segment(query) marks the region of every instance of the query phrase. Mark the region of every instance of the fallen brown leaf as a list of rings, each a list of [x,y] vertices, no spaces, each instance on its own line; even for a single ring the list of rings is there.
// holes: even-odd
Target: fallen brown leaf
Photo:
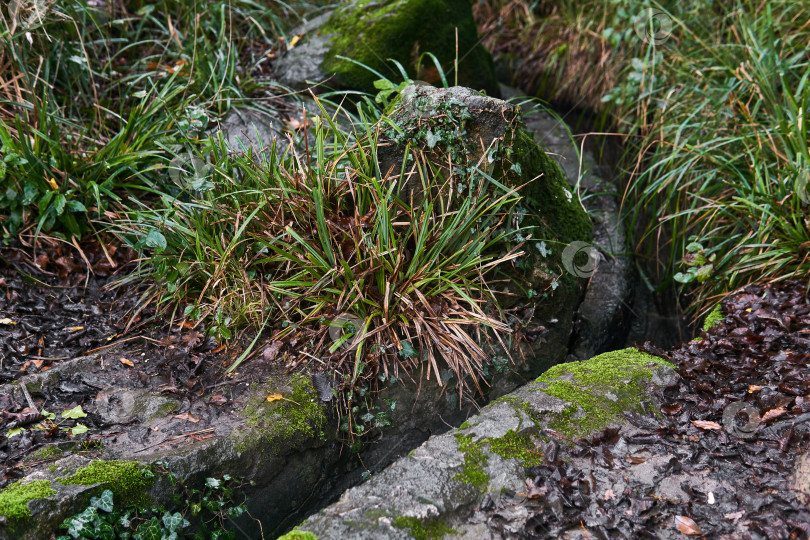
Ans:
[[[787,409],[784,407],[779,407],[767,411],[761,418],[761,422],[764,423],[779,417],[787,413]]]
[[[697,535],[701,534],[701,531],[695,522],[691,518],[684,516],[675,516],[674,519],[675,525],[680,532],[687,535]]]
[[[200,421],[200,419],[195,417],[189,413],[185,413],[178,415],[174,416],[174,418],[179,419],[184,419],[189,421],[193,423],[196,423]]]
[[[723,427],[718,423],[713,421],[697,420],[692,422],[695,426],[702,429],[713,430],[719,430]]]
[[[214,395],[209,398],[209,403],[220,406],[226,404],[228,401],[227,397],[226,397],[222,394],[216,394],[218,395]]]
[[[134,363],[131,361],[125,358],[121,357],[120,360],[121,363],[125,365],[130,367],[134,367]]]

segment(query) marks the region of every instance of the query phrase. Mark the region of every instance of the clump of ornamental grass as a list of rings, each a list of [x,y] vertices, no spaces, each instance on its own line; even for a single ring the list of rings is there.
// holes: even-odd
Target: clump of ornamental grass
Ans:
[[[488,170],[479,170],[477,185],[462,196],[448,189],[451,175],[414,150],[406,149],[406,160],[420,179],[426,196],[418,203],[399,198],[400,171],[381,171],[376,155],[380,132],[387,127],[382,120],[362,122],[354,133],[345,134],[327,114],[313,119],[306,149],[300,152],[292,146],[280,156],[275,141],[262,154],[228,155],[223,141],[211,139],[201,157],[211,162],[210,190],[161,199],[163,204],[130,212],[118,227],[118,234],[137,248],[151,248],[153,255],[134,277],[153,283],[145,300],[207,325],[210,332],[224,338],[231,338],[232,328],[248,324],[273,330],[271,350],[290,365],[316,360],[343,374],[349,389],[362,379],[420,373],[441,383],[443,370],[449,369],[457,378],[460,394],[470,381],[478,388],[483,364],[488,358],[481,346],[488,328],[502,334],[509,331],[485,278],[492,269],[522,254],[502,248],[509,229],[504,224],[519,196],[492,179]]]
[[[548,99],[591,108],[597,113],[597,131],[614,130],[625,151],[618,168],[626,185],[623,207],[644,281],[658,293],[677,287],[689,296],[690,306],[701,311],[712,307],[717,296],[758,281],[810,276],[810,253],[808,119],[810,64],[806,44],[810,14],[792,1],[721,3],[709,9],[700,1],[649,3],[639,0],[596,1],[544,0],[530,5],[521,1],[486,0],[477,4],[475,13],[486,42],[501,60],[512,66],[515,83]]]
[[[654,272],[687,285],[695,307],[711,308],[714,296],[757,282],[810,276],[810,229],[808,187],[810,160],[807,124],[810,101],[810,57],[807,53],[806,38],[810,15],[793,3],[779,1],[723,7],[717,15],[680,17],[673,13],[673,27],[679,37],[662,50],[651,50],[644,71],[642,100],[645,114],[636,120],[635,127],[643,137],[630,146],[636,157],[626,162],[634,169],[626,203],[629,216],[639,224],[638,252],[655,262]]]

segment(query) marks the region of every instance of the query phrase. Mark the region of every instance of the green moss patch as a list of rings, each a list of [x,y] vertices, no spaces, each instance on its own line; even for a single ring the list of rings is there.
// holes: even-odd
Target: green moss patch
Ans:
[[[528,433],[517,433],[513,430],[509,430],[504,437],[488,439],[486,441],[489,445],[490,451],[506,459],[518,459],[525,467],[529,467],[543,463],[543,456],[535,449],[536,445]]]
[[[489,477],[484,468],[488,461],[487,455],[482,451],[482,441],[475,443],[472,442],[472,436],[467,436],[460,434],[455,435],[459,450],[464,456],[464,464],[461,471],[453,477],[453,479],[476,487],[485,492],[489,482]]]
[[[154,476],[150,469],[138,462],[119,460],[108,461],[100,460],[91,463],[87,466],[79,469],[72,475],[68,477],[56,478],[60,483],[65,484],[94,485],[99,484],[112,491],[115,497],[126,504],[139,504],[143,505],[149,502],[146,492],[152,485]]]
[[[35,461],[47,459],[58,458],[64,455],[64,452],[58,447],[54,445],[48,445],[32,454],[26,458],[26,461]]]
[[[721,305],[717,304],[713,309],[706,317],[704,321],[703,328],[704,331],[707,331],[714,326],[722,322],[724,317],[722,312]]]
[[[606,353],[585,361],[562,364],[555,366],[539,377],[536,381],[547,385],[543,392],[569,402],[569,406],[548,426],[570,436],[585,435],[606,427],[611,421],[621,418],[624,411],[643,412],[642,400],[654,370],[662,366],[673,367],[669,362],[631,348]]]
[[[421,53],[430,52],[437,56],[449,81],[455,81],[454,65],[456,46],[456,29],[458,34],[458,51],[466,51],[459,63],[458,80],[459,85],[485,90],[489,95],[498,96],[499,89],[491,55],[479,42],[470,2],[465,0],[360,0],[339,7],[321,29],[321,35],[331,35],[328,52],[321,66],[326,73],[335,73],[335,80],[340,86],[375,93],[374,81],[380,78],[370,68],[396,81],[400,76],[396,67],[389,59],[396,60],[404,67],[410,78],[441,84],[438,73],[430,59],[426,58],[421,70],[416,70]],[[338,57],[349,57],[353,62]]]
[[[279,537],[277,540],[317,540],[317,536],[310,532],[303,531],[297,530],[293,530],[286,534]]]
[[[57,493],[52,489],[49,480],[37,480],[24,484],[17,482],[6,487],[0,493],[0,515],[4,516],[9,520],[17,520],[30,517],[30,510],[27,504],[30,500],[47,498]]]
[[[259,392],[246,409],[246,425],[257,429],[238,444],[237,449],[244,452],[250,439],[258,437],[272,440],[276,450],[281,450],[280,444],[286,441],[313,438],[325,440],[326,436],[323,430],[327,422],[326,414],[318,399],[318,395],[309,377],[299,374],[292,377],[290,383],[293,389],[291,394],[283,393],[284,399],[272,402],[267,402],[263,392]]]
[[[445,525],[443,521],[439,520],[427,520],[423,521],[415,517],[399,516],[392,521],[393,526],[402,529],[409,529],[410,534],[417,540],[430,540],[442,538],[446,534],[455,534],[457,531]]]

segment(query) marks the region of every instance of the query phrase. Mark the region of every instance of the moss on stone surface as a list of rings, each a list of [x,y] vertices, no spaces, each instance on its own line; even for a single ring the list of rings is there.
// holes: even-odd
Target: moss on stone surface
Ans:
[[[293,530],[286,534],[279,537],[277,540],[317,540],[318,536],[310,532],[297,530]]]
[[[402,529],[409,529],[410,534],[417,540],[430,540],[442,538],[446,534],[455,534],[457,531],[449,527],[441,520],[427,520],[423,521],[415,517],[399,516],[394,519],[392,523],[394,527]]]
[[[490,451],[506,459],[518,459],[526,467],[543,464],[543,457],[541,453],[536,450],[536,446],[528,433],[517,433],[513,430],[509,430],[502,438],[492,438],[485,440],[489,445]]]
[[[147,504],[149,500],[146,492],[153,485],[154,475],[148,467],[134,461],[116,460],[109,461],[99,460],[91,463],[87,466],[79,469],[72,475],[68,477],[56,478],[61,484],[93,485],[100,484],[106,489],[110,489],[117,500],[121,500],[125,504]]]
[[[11,521],[27,518],[31,515],[27,504],[30,500],[47,498],[57,493],[52,488],[48,480],[37,480],[24,484],[17,482],[6,487],[0,493],[0,516],[4,516]]]
[[[487,455],[483,453],[481,440],[477,443],[472,443],[472,436],[466,436],[458,433],[455,435],[459,451],[464,455],[464,464],[461,471],[453,477],[453,479],[479,488],[482,492],[486,490],[489,482],[489,477],[484,468],[488,461]]]
[[[717,304],[712,310],[706,317],[704,321],[703,328],[704,331],[708,331],[709,329],[723,321],[723,317],[724,318],[720,304]]]
[[[589,217],[570,188],[560,167],[537,143],[532,135],[527,133],[522,123],[513,130],[507,133],[504,146],[511,149],[512,156],[508,156],[504,163],[511,165],[514,161],[520,164],[519,172],[511,168],[504,172],[509,185],[522,185],[526,179],[535,179],[520,192],[525,197],[531,209],[535,211],[538,221],[528,225],[536,225],[540,230],[540,234],[534,233],[535,238],[554,238],[564,246],[574,241],[589,241],[592,237],[592,225]],[[561,254],[562,249],[558,249],[556,254]]]
[[[630,348],[603,354],[586,361],[566,363],[555,366],[539,377],[536,382],[545,384],[544,392],[570,403],[549,426],[570,436],[585,435],[606,427],[611,421],[621,418],[623,411],[643,412],[642,397],[655,369],[666,366],[672,368],[672,364],[660,358]]]
[[[331,35],[328,52],[321,66],[325,73],[335,74],[335,82],[342,87],[375,93],[374,81],[380,77],[362,65],[370,68],[393,80],[398,80],[400,76],[397,68],[389,59],[397,60],[406,70],[410,78],[425,80],[430,83],[441,83],[430,58],[426,58],[421,72],[417,72],[417,63],[422,53],[431,52],[438,58],[449,81],[455,81],[453,70],[456,46],[456,29],[458,29],[459,51],[467,51],[459,63],[458,84],[486,91],[490,95],[499,96],[499,89],[491,55],[479,42],[470,2],[465,0],[359,0],[342,4],[321,28],[321,35]],[[351,58],[355,63],[342,59],[337,56]]]
[[[27,457],[25,461],[32,461],[48,459],[61,457],[65,453],[60,448],[54,445],[48,445]]]
[[[288,382],[292,387],[292,394],[284,395],[285,399],[267,403],[265,393],[254,390],[255,396],[246,409],[246,425],[255,429],[243,436],[241,441],[235,446],[238,451],[245,451],[251,441],[260,439],[273,440],[274,450],[279,451],[283,442],[305,438],[314,438],[325,441],[326,436],[323,430],[327,422],[327,417],[318,399],[318,395],[309,377],[297,374]]]

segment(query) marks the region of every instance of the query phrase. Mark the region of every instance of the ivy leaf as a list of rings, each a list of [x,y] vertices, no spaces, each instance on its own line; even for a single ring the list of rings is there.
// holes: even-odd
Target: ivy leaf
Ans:
[[[183,517],[178,511],[173,514],[166,512],[162,517],[163,523],[166,529],[174,533],[178,528],[182,529],[188,526],[189,522],[183,518]]]
[[[692,281],[694,276],[693,274],[687,273],[678,272],[678,273],[674,275],[674,279],[680,283],[684,283],[684,284],[688,283]]]
[[[401,341],[402,348],[399,352],[403,357],[408,358],[413,358],[417,357],[417,353],[410,341]]]
[[[219,488],[221,483],[218,479],[210,477],[206,479],[206,486],[214,489]]]
[[[435,147],[438,142],[441,141],[442,137],[440,134],[435,134],[429,129],[426,134],[426,141],[428,145],[431,149]]]
[[[71,409],[62,412],[61,415],[63,418],[70,419],[76,419],[86,417],[87,415],[82,409],[81,405],[77,405],[77,406]]]
[[[139,526],[134,536],[135,539],[140,540],[162,540],[162,528],[157,518],[153,517],[149,522],[143,523]]]
[[[90,430],[89,429],[88,427],[82,424],[75,424],[77,425],[70,429],[70,432],[72,436],[74,436],[82,434]]]
[[[113,498],[113,494],[111,490],[104,490],[100,497],[91,497],[90,502],[90,506],[91,506],[108,513],[113,511],[114,507]]]

